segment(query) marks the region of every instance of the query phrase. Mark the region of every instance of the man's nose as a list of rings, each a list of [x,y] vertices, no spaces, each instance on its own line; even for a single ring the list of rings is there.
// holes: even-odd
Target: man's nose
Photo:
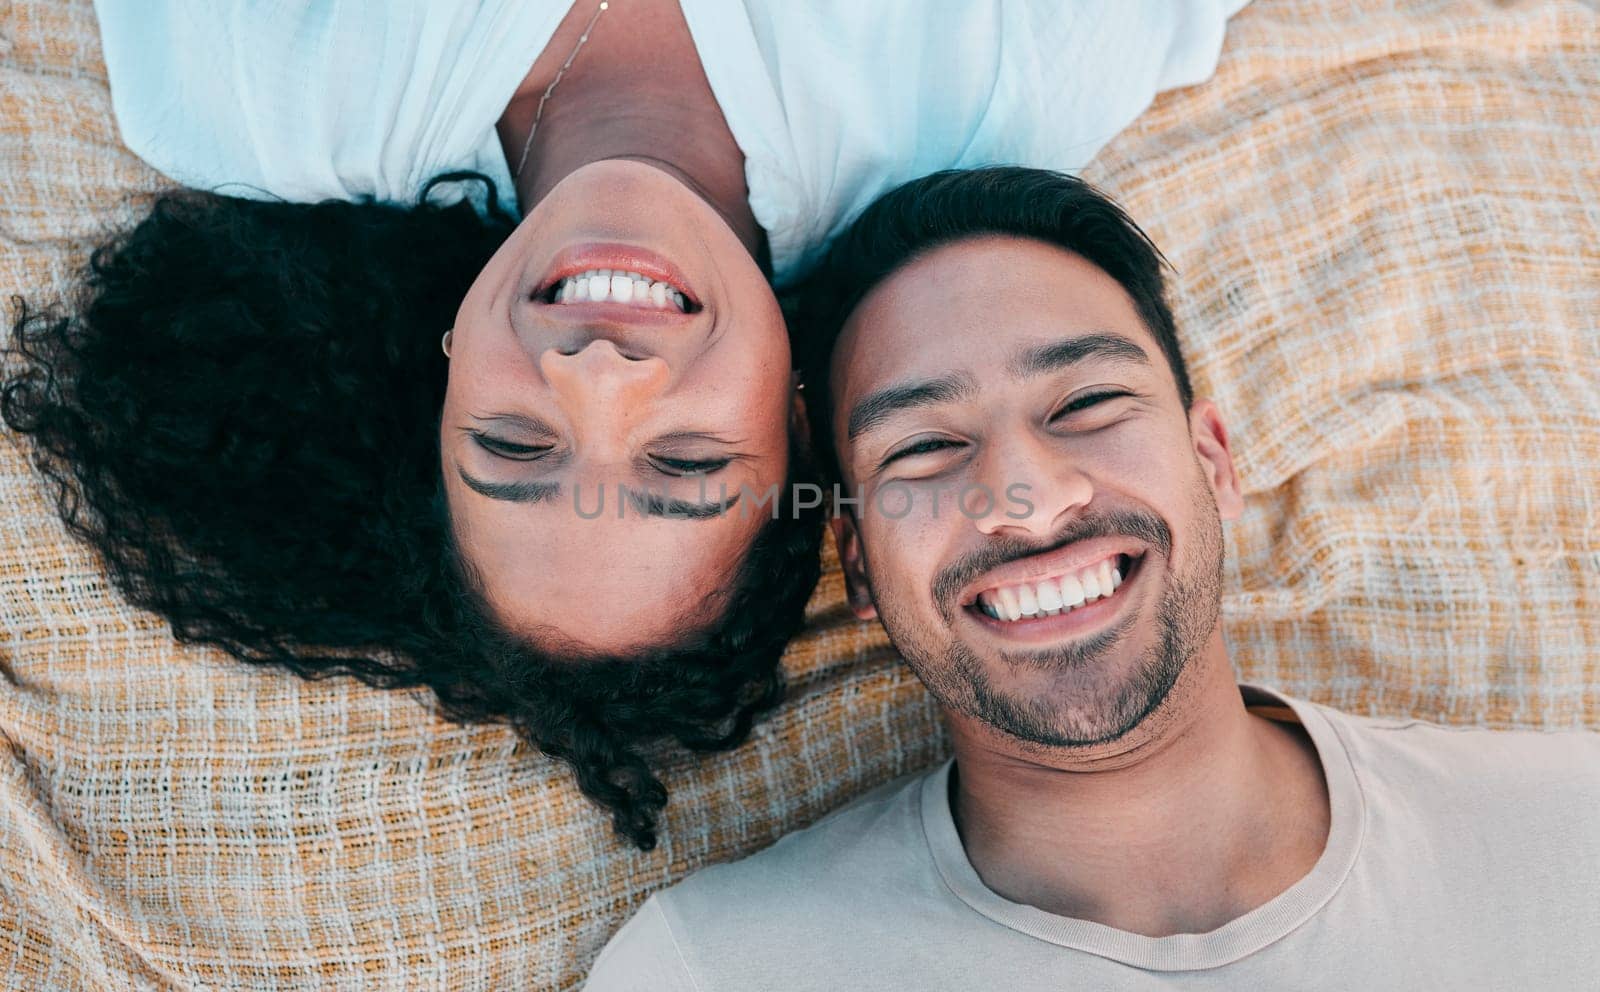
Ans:
[[[609,340],[597,338],[574,350],[550,348],[539,355],[540,369],[569,416],[625,417],[642,412],[643,405],[661,394],[669,383],[669,369],[665,361],[653,355],[630,357],[624,354]]]
[[[975,525],[986,535],[1007,534],[1046,538],[1058,532],[1068,516],[1081,510],[1093,497],[1093,484],[1079,463],[1049,439],[1030,432],[1020,432],[990,447],[983,457],[980,480],[994,499],[987,512],[973,515]]]

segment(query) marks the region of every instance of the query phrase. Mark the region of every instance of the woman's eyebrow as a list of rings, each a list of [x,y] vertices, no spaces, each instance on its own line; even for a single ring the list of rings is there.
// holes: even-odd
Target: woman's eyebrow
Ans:
[[[643,488],[637,490],[620,484],[616,496],[635,512],[650,516],[672,519],[700,520],[713,519],[730,511],[741,499],[737,491],[726,499],[700,503],[661,495]],[[473,477],[458,465],[458,473],[463,482],[475,492],[493,500],[522,503],[536,503],[552,501],[559,497],[562,488],[557,482],[534,481],[503,483],[491,482]]]
[[[667,518],[697,520],[713,519],[726,513],[739,501],[740,496],[737,492],[724,501],[716,501],[701,503],[667,497],[647,491],[637,492],[626,488],[624,496],[636,510],[642,510],[646,515]]]
[[[530,481],[503,483],[481,480],[469,475],[458,463],[457,468],[459,477],[470,489],[488,498],[502,501],[528,503],[537,503],[557,498],[562,490],[558,482]]]

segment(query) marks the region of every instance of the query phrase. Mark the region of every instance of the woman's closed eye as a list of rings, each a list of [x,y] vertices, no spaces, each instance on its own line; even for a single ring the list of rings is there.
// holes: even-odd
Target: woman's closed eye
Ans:
[[[548,453],[552,449],[553,445],[530,445],[509,441],[484,432],[472,431],[471,435],[476,443],[487,451],[504,458],[521,461],[534,461]]]
[[[732,459],[727,457],[702,460],[656,456],[650,456],[651,463],[664,474],[675,476],[685,476],[708,475],[721,470],[731,463]]]

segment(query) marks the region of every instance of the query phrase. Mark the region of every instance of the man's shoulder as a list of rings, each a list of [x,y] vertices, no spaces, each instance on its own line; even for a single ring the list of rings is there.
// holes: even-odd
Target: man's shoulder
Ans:
[[[872,791],[807,828],[785,836],[770,847],[741,861],[711,866],[652,896],[601,953],[587,989],[608,990],[772,987],[771,976],[814,960],[820,949],[839,946],[841,922],[855,914],[881,919],[865,907],[886,902],[909,914],[919,905],[935,911],[942,885],[922,830],[922,797],[926,782],[942,780],[943,767],[895,780]]]
[[[925,783],[941,770],[908,775],[878,787],[808,827],[786,835],[771,846],[741,861],[709,866],[660,894],[663,910],[674,927],[694,928],[736,920],[772,924],[776,915],[807,913],[829,903],[852,898],[864,887],[880,887],[898,877],[934,870],[922,834],[922,793]]]
[[[1481,772],[1513,778],[1531,773],[1538,777],[1552,775],[1571,778],[1574,784],[1589,784],[1600,788],[1600,733],[1580,728],[1536,729],[1498,729],[1489,727],[1448,725],[1419,718],[1364,716],[1317,706],[1318,710],[1327,716],[1356,759],[1367,758],[1397,761],[1446,774],[1465,763]]]
[[[1600,734],[1580,729],[1538,730],[1445,725],[1424,720],[1360,716],[1318,707],[1334,726],[1370,799],[1390,798],[1412,809],[1431,809],[1443,815],[1499,811],[1527,826],[1528,818],[1600,824]]]

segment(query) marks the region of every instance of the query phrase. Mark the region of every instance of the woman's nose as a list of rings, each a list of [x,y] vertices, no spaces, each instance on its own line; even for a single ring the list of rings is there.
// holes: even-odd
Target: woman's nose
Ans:
[[[575,350],[548,349],[539,356],[540,369],[563,405],[600,408],[598,412],[620,413],[638,408],[638,404],[661,395],[669,381],[669,369],[665,361],[654,355],[634,358],[622,354],[611,341],[598,338]]]

